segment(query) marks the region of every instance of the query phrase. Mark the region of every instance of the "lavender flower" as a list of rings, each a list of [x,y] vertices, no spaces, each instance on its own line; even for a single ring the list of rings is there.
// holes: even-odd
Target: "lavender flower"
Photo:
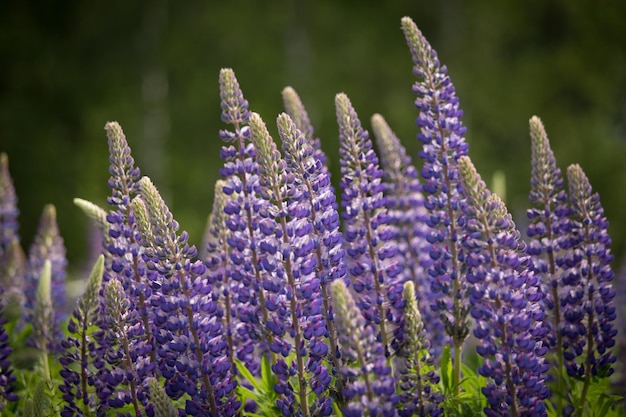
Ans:
[[[63,240],[59,232],[56,217],[56,208],[52,205],[46,205],[43,211],[37,232],[29,250],[25,280],[25,292],[27,313],[26,318],[33,324],[39,319],[34,312],[34,301],[42,268],[45,261],[49,260],[51,264],[51,297],[52,301],[50,331],[48,342],[50,343],[48,347],[52,352],[58,350],[56,344],[61,341],[60,323],[66,316],[65,310],[66,306],[65,285],[67,260],[65,256],[66,252]]]
[[[424,180],[423,191],[426,195],[425,207],[429,212],[427,224],[432,229],[427,239],[431,246],[430,256],[434,262],[428,270],[432,280],[431,291],[440,297],[432,307],[440,316],[454,348],[454,364],[453,383],[457,388],[460,381],[461,354],[463,343],[469,332],[467,296],[468,286],[462,273],[459,260],[462,255],[460,244],[464,222],[461,208],[464,203],[464,197],[459,182],[458,159],[469,151],[464,138],[465,130],[460,120],[462,113],[459,102],[445,66],[441,66],[436,53],[410,18],[404,17],[401,23],[415,65],[412,72],[419,78],[412,88],[417,97],[415,104],[420,112],[416,122],[421,131],[417,136],[424,148],[418,153],[424,162],[421,174]]]
[[[391,307],[401,311],[401,302],[395,305],[390,305],[388,295],[395,293],[394,287],[403,285],[402,268],[396,257],[398,250],[394,240],[393,230],[386,224],[390,221],[385,206],[386,202],[383,195],[382,172],[378,165],[378,160],[366,131],[362,128],[357,115],[346,94],[338,94],[335,100],[340,140],[340,154],[342,203],[345,231],[345,246],[349,261],[348,270],[353,287],[359,296],[357,302],[366,320],[377,327],[377,340],[382,343],[386,355],[389,356],[391,330],[388,323],[388,311]]]
[[[61,343],[64,353],[60,360],[63,369],[60,373],[63,379],[63,383],[60,387],[65,403],[61,417],[66,417],[83,414],[88,415],[94,403],[88,391],[88,387],[93,385],[93,379],[95,372],[95,363],[101,356],[97,349],[96,344],[92,342],[90,328],[97,325],[99,321],[99,293],[102,282],[102,277],[104,269],[104,256],[101,255],[94,266],[87,282],[84,294],[80,297],[68,323],[69,336]],[[75,364],[79,365],[76,371]],[[77,400],[83,404],[77,404]]]
[[[396,244],[405,269],[403,275],[412,280],[416,288],[416,294],[424,320],[425,330],[429,334],[431,352],[434,356],[438,356],[447,340],[442,323],[437,314],[433,314],[430,305],[436,302],[436,295],[430,289],[431,283],[427,271],[433,262],[429,255],[431,246],[426,239],[430,231],[426,224],[427,216],[417,171],[399,140],[381,115],[376,114],[371,119],[373,132],[376,138],[382,164],[386,203],[390,225],[394,228]],[[402,323],[397,323],[394,344],[402,343]],[[399,292],[391,295],[392,303],[402,296]],[[396,291],[403,287],[397,286]],[[401,315],[396,321],[401,320]]]
[[[605,377],[613,373],[613,363],[617,360],[611,350],[615,344],[615,336],[617,332],[613,325],[617,313],[612,301],[616,294],[611,285],[615,275],[610,266],[613,256],[610,251],[611,240],[607,232],[608,225],[598,194],[593,192],[587,177],[579,165],[575,164],[568,167],[567,171],[572,217],[568,256],[563,260],[567,269],[563,276],[562,281],[568,291],[561,296],[564,323],[561,329],[564,350],[565,366],[569,375],[583,377],[585,382],[581,396],[584,401],[591,376]]]
[[[489,404],[484,413],[490,416],[535,416],[548,415],[543,401],[551,394],[545,384],[548,366],[543,357],[549,349],[541,342],[546,332],[543,325],[544,313],[540,303],[542,296],[539,281],[530,268],[530,258],[524,255],[525,246],[504,204],[499,197],[488,190],[468,157],[459,158],[460,177],[467,197],[466,216],[467,239],[463,241],[468,282],[473,286],[470,296],[471,314],[476,321],[475,335],[481,342],[476,352],[485,359],[478,372],[488,378],[487,386],[482,390]]]
[[[23,290],[24,286],[24,278],[26,273],[27,263],[25,254],[17,238],[14,238],[5,255],[2,266],[0,266],[2,276],[0,282],[0,287],[6,288],[0,299],[1,299],[5,309],[3,315],[8,318],[13,319],[19,315],[21,309],[25,303],[25,299]]]

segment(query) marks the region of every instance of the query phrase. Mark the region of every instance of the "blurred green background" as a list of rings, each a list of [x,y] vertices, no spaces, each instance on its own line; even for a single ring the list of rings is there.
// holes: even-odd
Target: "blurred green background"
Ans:
[[[337,165],[337,135],[333,102],[336,92],[348,93],[365,126],[374,112],[383,114],[418,163],[411,58],[400,29],[400,17],[407,15],[413,18],[448,67],[463,109],[471,158],[487,181],[497,169],[505,172],[507,180],[507,204],[522,225],[529,187],[530,159],[528,120],[534,113],[543,119],[561,170],[574,161],[580,163],[600,195],[610,221],[616,256],[620,260],[626,235],[626,45],[626,4],[623,0],[589,1],[534,0],[503,2],[493,0],[399,1],[284,0],[280,1],[181,1],[161,0],[132,2],[3,0],[0,5],[0,151],[7,152],[19,199],[22,242],[28,248],[44,204],[55,203],[71,266],[78,268],[87,256],[88,221],[71,202],[75,196],[106,206],[108,172],[107,143],[103,125],[112,119],[121,122],[141,172],[153,179],[193,243],[199,243],[211,205],[214,181],[218,178],[220,113],[217,77],[221,67],[233,67],[252,109],[262,115],[275,134],[274,119],[282,109],[280,90],[290,84],[300,93],[334,169]]]

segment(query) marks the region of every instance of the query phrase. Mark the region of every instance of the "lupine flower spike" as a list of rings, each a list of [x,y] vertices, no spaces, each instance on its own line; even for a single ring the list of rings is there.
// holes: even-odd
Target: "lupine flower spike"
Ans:
[[[261,229],[264,235],[260,242],[262,256],[261,261],[268,278],[265,282],[271,293],[267,305],[280,303],[279,290],[284,287],[286,309],[278,308],[268,324],[274,336],[270,349],[276,353],[280,353],[285,357],[292,347],[286,336],[286,331],[294,340],[295,364],[289,365],[280,357],[272,368],[279,378],[279,389],[283,394],[283,398],[277,403],[285,415],[298,414],[309,416],[305,362],[309,356],[306,347],[303,332],[304,322],[313,322],[314,326],[321,323],[320,313],[304,317],[304,304],[312,301],[319,296],[316,286],[310,283],[315,265],[312,241],[309,237],[312,227],[308,219],[308,207],[301,202],[303,195],[296,188],[293,175],[288,169],[266,127],[259,115],[252,112],[250,119],[251,138],[257,152],[256,159],[259,165],[260,194],[270,204],[268,212],[261,212]],[[290,375],[296,375],[298,383],[295,390],[289,380]],[[299,410],[293,408],[299,402]],[[293,399],[297,394],[297,403]]]
[[[132,204],[143,239],[148,268],[157,274],[153,287],[159,289],[159,294],[152,300],[158,332],[155,336],[159,345],[158,354],[163,360],[160,364],[163,376],[167,379],[166,392],[175,398],[186,392],[191,396],[186,405],[186,413],[193,415],[212,414],[230,416],[237,410],[238,404],[233,395],[234,383],[231,378],[230,363],[227,353],[228,347],[222,334],[219,306],[212,297],[212,287],[204,275],[205,267],[202,262],[193,260],[197,255],[196,247],[188,245],[188,232],[177,233],[179,226],[157,189],[146,176],[140,180],[141,197],[136,197]]]
[[[446,67],[441,65],[436,53],[411,19],[405,16],[401,21],[401,26],[410,49],[414,64],[413,73],[419,79],[412,88],[417,97],[415,102],[419,115],[416,121],[421,130],[417,137],[423,144],[423,149],[418,153],[425,162],[422,169],[423,191],[426,195],[425,207],[430,212],[426,222],[432,229],[427,239],[431,245],[430,256],[434,262],[428,271],[431,280],[431,290],[440,297],[433,307],[440,316],[450,337],[454,351],[454,365],[453,382],[457,395],[459,386],[463,343],[469,332],[467,296],[468,286],[461,271],[462,249],[460,245],[464,221],[461,208],[464,203],[464,197],[459,182],[458,159],[469,151],[464,138],[466,129],[461,122],[462,112]]]
[[[569,235],[569,247],[571,251],[564,261],[568,268],[563,277],[563,284],[567,286],[567,292],[561,296],[564,322],[562,333],[564,348],[565,366],[569,375],[583,378],[584,382],[580,404],[584,403],[592,377],[606,377],[611,375],[616,358],[612,351],[617,331],[614,326],[616,311],[613,301],[615,294],[612,284],[614,274],[610,266],[613,256],[610,251],[611,240],[607,232],[608,225],[598,194],[594,193],[587,177],[579,165],[575,164],[568,167],[567,172],[572,217],[571,231]],[[582,416],[582,409],[576,411]]]
[[[431,310],[430,305],[435,303],[434,297],[439,296],[431,291],[427,271],[433,262],[429,255],[430,245],[426,239],[430,230],[426,223],[427,215],[417,171],[398,138],[381,115],[375,114],[371,120],[373,130],[381,158],[385,191],[384,192],[390,225],[395,229],[395,239],[405,270],[403,274],[414,282],[426,332],[430,341],[430,350],[435,358],[440,354],[447,340],[440,317]],[[392,343],[402,343],[402,324],[398,322],[398,326],[394,332],[395,339]],[[389,295],[395,299],[401,297],[401,293]],[[399,285],[396,290],[402,290]]]
[[[17,401],[18,397],[14,392],[15,388],[14,384],[17,378],[13,371],[11,361],[9,358],[13,350],[9,344],[9,335],[4,326],[6,320],[2,315],[4,314],[2,302],[0,301],[0,413],[7,404],[7,402]],[[3,297],[3,290],[0,286],[0,300]]]
[[[65,311],[66,289],[65,285],[67,261],[65,255],[65,246],[58,227],[56,217],[56,208],[52,205],[48,205],[44,208],[37,233],[30,248],[28,258],[25,285],[26,308],[31,312],[26,314],[28,320],[38,320],[33,315],[33,305],[41,271],[45,261],[49,260],[51,264],[51,298],[53,305],[51,312],[50,336],[48,350],[57,351],[56,343],[61,341],[61,335],[60,324],[66,315]]]
[[[222,180],[218,180],[215,185],[213,207],[208,220],[204,246],[204,256],[209,282],[213,287],[215,292],[220,292],[220,304],[224,314],[222,322],[228,346],[228,355],[231,362],[231,369],[235,371],[236,343],[240,340],[235,338],[235,328],[237,320],[233,306],[237,292],[236,283],[231,278],[231,265],[229,261],[230,247],[227,243],[231,237],[231,233],[226,224],[227,216],[224,210],[229,197],[224,194],[223,189],[226,183]]]
[[[254,145],[250,143],[250,135],[248,103],[244,98],[234,73],[231,69],[222,69],[219,74],[222,121],[232,126],[232,130],[221,130],[219,134],[224,143],[219,156],[225,161],[221,173],[226,183],[222,190],[230,197],[224,209],[228,216],[227,224],[232,233],[229,243],[232,249],[230,259],[233,264],[232,278],[240,284],[237,296],[238,306],[238,318],[243,323],[238,332],[241,344],[237,355],[256,376],[260,373],[259,360],[254,354],[255,345],[259,339],[263,342],[261,348],[271,358],[270,362],[275,363],[274,353],[268,350],[272,342],[272,336],[266,327],[270,319],[266,299],[266,290],[264,286],[264,279],[259,268],[260,257],[258,244],[261,234],[259,227],[259,213],[268,203],[259,197],[258,165],[254,158],[256,153]]]
[[[156,378],[150,378],[147,382],[150,392],[150,405],[152,408],[154,413],[154,417],[177,417],[179,416],[178,412],[173,405],[170,398],[167,395],[165,391]]]
[[[474,335],[481,340],[476,352],[485,359],[478,372],[488,379],[487,386],[482,390],[489,403],[484,413],[489,416],[547,416],[544,400],[551,394],[545,384],[549,365],[543,360],[548,348],[544,343],[545,329],[543,325],[544,313],[540,302],[543,296],[538,277],[533,274],[529,257],[524,255],[525,245],[501,199],[488,190],[468,157],[459,158],[460,177],[467,196],[466,215],[467,238],[463,243],[465,250],[468,282],[472,284],[470,297],[472,317],[476,320]]]
[[[19,225],[18,221],[19,211],[17,205],[17,198],[12,178],[9,171],[9,167],[8,156],[4,153],[0,153],[0,274],[2,273],[6,260],[7,253],[13,241],[16,240],[19,242],[19,236],[18,231]],[[6,286],[5,290],[10,287]]]
[[[385,205],[382,180],[383,173],[378,164],[378,160],[367,132],[363,129],[354,108],[345,94],[338,94],[335,100],[340,142],[341,189],[342,195],[341,203],[345,229],[345,246],[348,257],[348,270],[353,288],[358,293],[357,303],[368,323],[376,328],[377,339],[383,346],[386,356],[390,356],[390,340],[391,328],[387,311],[391,308],[401,311],[401,297],[395,305],[389,304],[389,294],[397,293],[395,286],[402,286],[403,269],[397,256],[398,251],[394,239],[393,229],[388,226],[389,219]]]
[[[62,415],[88,415],[93,408],[94,402],[88,387],[93,386],[93,379],[96,372],[96,367],[95,363],[100,356],[96,349],[96,345],[91,341],[92,337],[90,329],[99,324],[100,317],[99,310],[99,297],[104,269],[104,256],[101,255],[94,266],[85,287],[85,292],[79,299],[73,313],[69,319],[68,328],[69,336],[61,343],[64,353],[60,361],[63,369],[60,373],[64,381],[61,387],[62,395],[66,403]],[[73,365],[78,363],[78,371]]]
[[[530,239],[526,252],[531,256],[533,270],[540,278],[545,297],[543,301],[544,308],[548,316],[544,322],[548,330],[547,340],[554,353],[549,357],[556,366],[554,372],[554,387],[558,393],[563,393],[564,362],[563,355],[563,338],[559,329],[562,325],[563,318],[559,299],[563,289],[561,278],[563,272],[561,259],[564,255],[560,242],[569,229],[569,212],[563,178],[553,153],[543,124],[538,117],[534,116],[529,120],[531,143],[531,185],[529,199],[533,207],[526,212],[529,222],[527,234]],[[563,408],[563,394],[556,397],[557,413],[561,416]]]
[[[343,390],[344,382],[341,374],[342,362],[337,346],[337,335],[332,313],[332,305],[330,285],[334,280],[345,278],[344,253],[342,246],[342,236],[339,230],[339,216],[336,210],[336,200],[330,181],[329,174],[322,164],[322,160],[316,156],[316,152],[288,115],[282,113],[278,118],[278,129],[288,169],[293,176],[296,189],[289,212],[306,214],[306,218],[310,219],[310,233],[297,239],[307,248],[311,248],[314,255],[302,263],[301,270],[310,274],[313,267],[315,274],[307,278],[305,293],[309,300],[304,305],[305,309],[304,314],[312,319],[304,323],[304,336],[312,347],[308,366],[316,376],[312,384],[313,391],[321,395],[327,388],[331,378],[327,370],[322,364],[322,358],[328,353],[332,369],[332,374],[336,376],[335,397],[339,404],[343,406]],[[321,313],[322,321],[316,319]],[[327,343],[322,343],[325,338]]]
[[[400,366],[400,384],[403,406],[398,415],[409,417],[415,415],[422,417],[442,415],[442,410],[439,404],[443,398],[437,389],[439,378],[433,368],[429,352],[429,344],[426,338],[424,323],[418,308],[415,286],[413,281],[407,281],[404,285],[402,295],[405,303],[404,312],[404,330],[405,346],[402,353],[402,358]]]

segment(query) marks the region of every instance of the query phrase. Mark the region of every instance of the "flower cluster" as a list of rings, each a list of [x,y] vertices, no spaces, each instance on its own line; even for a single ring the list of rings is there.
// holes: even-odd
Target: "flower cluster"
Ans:
[[[286,112],[276,117],[279,147],[260,115],[251,111],[232,69],[220,70],[221,119],[228,127],[220,132],[222,165],[202,246],[198,251],[149,177],[142,177],[120,125],[112,121],[105,126],[109,150],[109,211],[82,199],[74,200],[102,232],[102,250],[60,338],[65,311],[65,252],[52,205],[46,207],[27,262],[19,243],[16,198],[4,153],[0,158],[0,295],[15,308],[25,308],[25,323],[8,313],[0,318],[0,408],[14,415],[175,417],[180,416],[373,416],[394,417],[458,415],[547,416],[551,409],[561,416],[611,408],[613,398],[600,393],[614,370],[616,336],[611,244],[602,207],[580,165],[567,168],[567,191],[542,123],[536,116],[530,120],[532,163],[528,240],[526,244],[501,198],[488,189],[469,157],[458,99],[445,67],[412,20],[403,17],[402,26],[414,63],[418,135],[423,166],[417,170],[403,145],[380,114],[371,118],[378,154],[347,95],[336,94],[335,102],[340,148],[339,195],[335,193],[323,151],[301,99],[291,86],[281,91]],[[32,328],[36,362],[21,369],[30,376],[17,379],[10,342],[26,339]]]

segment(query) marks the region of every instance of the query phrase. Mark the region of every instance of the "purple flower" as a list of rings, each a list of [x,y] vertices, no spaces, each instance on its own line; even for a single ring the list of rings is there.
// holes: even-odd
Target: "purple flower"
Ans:
[[[94,266],[86,285],[84,294],[78,299],[77,304],[68,322],[68,335],[61,345],[63,352],[60,362],[63,368],[60,372],[63,382],[59,389],[65,402],[63,410],[63,416],[87,414],[93,409],[94,401],[88,389],[93,386],[93,378],[97,371],[95,365],[98,359],[102,357],[96,344],[91,342],[93,332],[91,328],[98,325],[100,320],[99,309],[99,295],[104,267],[104,256],[101,255]],[[78,365],[77,371],[74,365]]]
[[[470,296],[471,315],[476,321],[474,335],[481,340],[476,352],[485,359],[477,371],[488,379],[487,386],[482,390],[489,404],[485,411],[488,415],[547,416],[546,407],[543,401],[551,395],[544,382],[549,366],[543,357],[549,348],[542,342],[545,335],[544,314],[541,304],[542,296],[539,281],[530,268],[530,259],[524,254],[525,246],[504,204],[498,196],[490,193],[468,157],[464,156],[459,159],[460,176],[467,198],[465,206],[467,237],[463,242],[468,282],[472,284]]]
[[[337,333],[333,318],[330,284],[335,280],[345,278],[345,257],[342,245],[342,236],[339,230],[339,216],[335,208],[336,204],[335,194],[330,183],[330,175],[313,147],[308,144],[306,139],[288,115],[282,113],[278,119],[278,128],[288,170],[294,177],[294,198],[290,199],[289,211],[298,217],[304,215],[309,220],[303,225],[309,225],[310,232],[294,239],[302,242],[302,246],[308,248],[310,256],[300,256],[301,269],[307,279],[303,294],[308,300],[304,305],[304,315],[310,319],[304,322],[304,336],[310,347],[309,352],[310,357],[308,366],[315,376],[312,386],[315,392],[320,393],[327,389],[332,375],[337,376],[335,388],[337,400],[341,406],[343,402],[342,394],[344,382],[339,373],[342,367],[337,345]],[[332,365],[330,374],[322,364],[325,355]]]
[[[346,94],[338,94],[335,100],[340,142],[340,162],[341,172],[340,187],[342,191],[341,204],[345,230],[344,243],[348,257],[348,271],[352,285],[358,296],[357,303],[367,321],[377,328],[377,340],[383,345],[386,355],[389,356],[391,328],[388,315],[393,314],[390,309],[401,310],[403,303],[390,304],[389,294],[395,294],[395,287],[403,284],[402,267],[397,256],[398,250],[394,238],[393,229],[388,226],[389,218],[385,205],[386,201],[383,195],[382,172],[367,132],[362,128],[357,115]]]
[[[58,348],[57,343],[61,341],[60,322],[66,317],[66,303],[65,284],[67,260],[65,256],[66,252],[63,240],[60,234],[56,218],[56,208],[52,205],[46,205],[43,211],[37,232],[29,250],[25,280],[25,292],[27,312],[26,319],[32,323],[38,320],[34,313],[34,302],[40,275],[45,260],[51,261],[51,297],[52,303],[50,336],[48,349],[55,352]]]
[[[141,196],[134,199],[132,205],[145,249],[144,257],[148,268],[154,276],[150,281],[155,292],[151,302],[156,328],[155,337],[161,375],[167,379],[165,388],[169,396],[178,398],[187,392],[191,399],[187,401],[186,412],[193,415],[232,415],[238,407],[234,392],[235,383],[232,379],[227,343],[224,339],[221,324],[221,312],[211,285],[205,275],[205,267],[202,262],[193,260],[197,254],[195,247],[189,245],[187,232],[177,233],[179,226],[156,188],[146,176],[140,180]]]
[[[15,388],[14,384],[17,378],[13,373],[11,362],[9,358],[13,350],[9,345],[9,336],[4,326],[6,319],[0,315],[0,410],[1,412],[7,402],[17,401],[18,397],[14,392]],[[4,289],[0,286],[0,297],[3,296]],[[0,301],[0,314],[4,313],[2,304]]]
[[[436,416],[441,415],[443,411],[439,405],[443,399],[437,388],[439,377],[434,371],[427,369],[432,367],[432,361],[429,354],[429,344],[423,321],[417,303],[415,286],[412,280],[404,283],[402,296],[405,303],[404,312],[405,344],[398,367],[400,374],[400,383],[402,407],[398,415],[409,417],[414,415],[423,416]]]
[[[530,239],[527,251],[533,261],[533,269],[540,278],[545,296],[543,303],[550,317],[544,322],[549,329],[548,340],[551,347],[555,347],[558,364],[562,368],[562,361],[563,349],[561,336],[558,331],[562,318],[559,300],[559,294],[563,290],[559,279],[563,272],[560,259],[563,255],[560,244],[570,227],[568,216],[567,195],[563,189],[564,182],[562,176],[561,171],[557,166],[544,126],[538,117],[534,116],[529,120],[531,141],[531,188],[529,198],[534,207],[527,211],[527,216],[530,222],[526,233]]]
[[[438,299],[431,307],[439,314],[452,341],[455,353],[455,365],[454,382],[456,386],[460,379],[460,367],[462,345],[469,332],[467,294],[469,287],[461,270],[462,249],[460,245],[465,221],[461,208],[465,203],[458,171],[458,159],[469,151],[464,138],[465,128],[461,122],[462,113],[454,87],[449,77],[445,66],[441,66],[436,53],[410,18],[404,17],[401,24],[415,64],[413,72],[419,80],[413,85],[413,91],[418,96],[415,102],[419,115],[416,122],[421,131],[417,136],[424,148],[418,153],[424,162],[421,174],[423,179],[422,189],[426,196],[424,205],[428,212],[427,223],[431,230],[426,239],[431,244],[430,255],[433,262],[428,271],[431,281],[431,290]]]
[[[428,212],[426,210],[417,171],[399,140],[381,115],[376,114],[372,118],[372,127],[380,154],[383,171],[384,191],[390,224],[395,232],[395,241],[398,248],[398,254],[404,266],[403,276],[414,281],[418,303],[430,344],[431,353],[436,357],[440,354],[447,340],[442,323],[438,315],[431,310],[430,305],[435,303],[437,295],[431,291],[431,280],[427,271],[433,262],[429,255],[431,246],[426,239],[430,231],[426,224]],[[403,342],[401,315],[395,319],[397,326],[394,332],[395,340],[391,343],[397,345]],[[390,294],[392,303],[397,303],[402,296],[401,287],[397,285],[395,294]]]
[[[8,156],[4,153],[0,153],[0,264],[1,266],[8,249],[14,239],[20,240],[18,235],[19,224],[18,220],[19,214],[19,210],[17,206],[18,201],[13,182],[9,169]]]
[[[592,376],[606,377],[613,373],[613,363],[617,360],[612,351],[617,331],[613,324],[616,317],[616,309],[613,303],[615,292],[612,286],[614,275],[610,265],[613,257],[610,251],[611,240],[607,231],[608,225],[598,194],[593,192],[588,179],[579,165],[575,164],[568,167],[567,173],[570,197],[571,217],[571,230],[569,234],[567,256],[563,259],[565,271],[562,278],[562,282],[567,291],[561,295],[560,302],[563,312],[563,323],[560,329],[563,342],[565,366],[569,375],[581,377],[585,379],[583,399]]]
[[[357,306],[344,280],[335,280],[331,285],[332,296],[341,354],[344,366],[341,370],[342,375],[349,381],[344,388],[343,394],[349,403],[342,411],[344,416],[383,415],[395,416],[395,406],[398,401],[395,391],[395,383],[385,357],[383,345],[377,340],[374,334],[376,327],[365,320],[360,310]]]

